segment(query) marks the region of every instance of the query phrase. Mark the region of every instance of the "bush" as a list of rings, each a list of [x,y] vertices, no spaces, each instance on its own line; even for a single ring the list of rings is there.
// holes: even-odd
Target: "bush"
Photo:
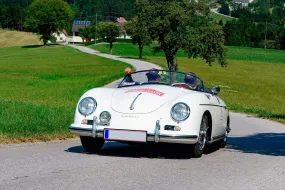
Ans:
[[[57,38],[56,37],[52,35],[49,39],[49,41],[53,42],[51,43],[56,43]]]

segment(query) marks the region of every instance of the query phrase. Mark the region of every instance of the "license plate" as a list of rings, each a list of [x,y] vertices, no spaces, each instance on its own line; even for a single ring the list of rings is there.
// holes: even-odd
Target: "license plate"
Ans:
[[[104,132],[104,138],[105,140],[122,141],[143,142],[146,142],[146,131],[142,131],[128,130],[108,129],[105,129]]]

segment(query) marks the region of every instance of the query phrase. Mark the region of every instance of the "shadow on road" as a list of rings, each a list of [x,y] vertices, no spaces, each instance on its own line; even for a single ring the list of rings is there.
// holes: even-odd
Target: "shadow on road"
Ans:
[[[121,56],[118,58],[132,59],[143,61],[149,61],[149,59],[145,58],[140,59],[136,56]]]
[[[181,153],[182,151],[186,151],[179,148],[182,146],[163,144],[139,144],[131,145],[115,142],[107,142],[103,147],[101,151],[97,155],[103,156],[120,157],[142,158],[152,158],[173,159],[186,159]],[[79,153],[90,154],[85,151],[82,146],[75,146],[77,147],[72,147],[65,151],[69,152],[74,153]]]
[[[115,142],[109,142],[104,145],[102,149],[98,155],[103,156],[119,157],[146,158],[152,158],[175,159],[185,159],[182,153],[183,152],[187,151],[186,147],[181,145],[157,144],[139,144],[131,145]],[[245,153],[258,154],[264,155],[279,156],[285,156],[285,133],[262,133],[250,136],[238,137],[228,137],[228,144],[224,150],[230,151],[235,150]],[[90,154],[85,151],[82,146],[76,146],[70,148],[66,151],[71,153]],[[218,144],[210,146],[206,149],[204,155],[211,154],[220,150]]]
[[[231,149],[240,151],[246,153],[251,153],[264,155],[279,156],[285,156],[285,133],[260,133],[254,135],[243,137],[229,137],[228,142],[227,149]]]
[[[20,47],[22,48],[37,48],[44,47],[44,45],[27,45],[25,46]],[[57,46],[61,44],[47,44],[46,47],[48,47]]]

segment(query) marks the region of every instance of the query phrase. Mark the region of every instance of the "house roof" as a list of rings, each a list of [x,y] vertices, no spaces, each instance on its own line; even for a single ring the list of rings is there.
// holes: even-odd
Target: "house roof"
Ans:
[[[233,0],[233,2],[238,3],[249,3],[253,1],[248,0]]]
[[[83,28],[90,25],[92,23],[89,21],[84,21],[76,20],[73,22],[72,31],[73,32],[78,32],[80,28]]]
[[[66,30],[62,30],[63,34],[64,33],[67,37],[68,35]]]
[[[120,17],[116,19],[116,22],[119,23],[126,23],[127,22],[125,18],[121,17]]]

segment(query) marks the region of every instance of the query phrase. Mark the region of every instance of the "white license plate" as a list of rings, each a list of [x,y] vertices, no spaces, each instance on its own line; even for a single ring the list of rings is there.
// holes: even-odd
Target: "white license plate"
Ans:
[[[121,141],[125,141],[142,142],[146,142],[146,131],[142,131],[126,130],[109,129],[105,129],[104,132],[104,139],[106,140]]]

